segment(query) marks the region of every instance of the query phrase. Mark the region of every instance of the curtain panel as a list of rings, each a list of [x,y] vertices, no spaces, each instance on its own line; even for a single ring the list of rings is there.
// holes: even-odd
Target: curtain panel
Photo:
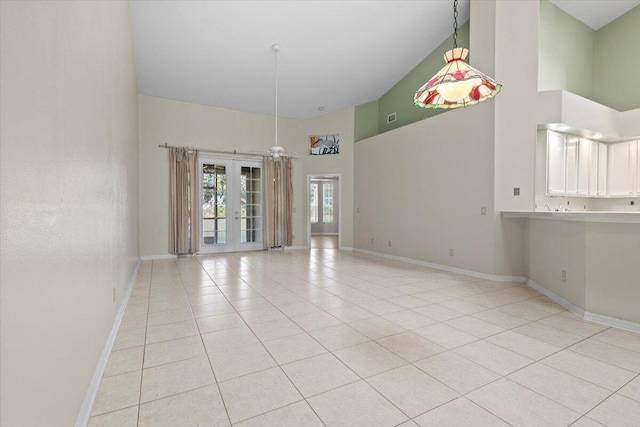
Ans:
[[[292,176],[292,159],[288,157],[283,157],[279,161],[275,161],[270,157],[265,157],[264,163],[265,189],[264,196],[265,200],[264,235],[263,237],[265,249],[277,247],[291,246],[293,237],[292,226],[293,189]]]
[[[199,251],[199,236],[198,211],[199,207],[198,188],[198,153],[184,148],[169,148],[169,182],[169,253],[174,254],[193,254]]]

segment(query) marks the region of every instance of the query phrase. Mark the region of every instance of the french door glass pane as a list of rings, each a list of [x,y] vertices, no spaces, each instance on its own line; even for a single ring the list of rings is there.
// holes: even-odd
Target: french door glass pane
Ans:
[[[313,182],[310,186],[310,223],[318,223],[318,184]]]
[[[333,183],[323,183],[323,223],[333,223]]]
[[[202,187],[202,192],[203,196],[202,205],[203,212],[202,213],[203,222],[202,231],[205,244],[225,244],[227,227],[226,220],[227,196],[227,173],[225,165],[203,164]]]
[[[261,227],[262,223],[261,212],[261,167],[255,167],[241,166],[240,185],[240,243],[262,242],[262,238]]]

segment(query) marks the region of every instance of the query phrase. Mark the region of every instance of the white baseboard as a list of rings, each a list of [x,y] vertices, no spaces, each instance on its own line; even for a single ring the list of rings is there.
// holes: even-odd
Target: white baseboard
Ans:
[[[492,275],[484,273],[418,260],[372,251],[357,248],[353,248],[354,252],[361,253],[384,258],[442,270],[495,281],[505,281],[522,282],[541,293],[573,313],[585,320],[616,328],[638,333],[640,333],[640,323],[637,323],[600,314],[588,312],[580,308],[536,282],[528,278],[521,276],[510,276]]]
[[[531,287],[549,298],[558,304],[582,318],[585,318],[585,310],[582,309],[576,306],[572,303],[556,294],[538,283],[531,279],[527,279],[526,283]]]
[[[590,312],[585,312],[584,320],[585,320],[621,329],[640,334],[640,323],[631,322],[625,320]]]
[[[118,330],[126,308],[140,264],[140,259],[135,267],[123,296],[120,307],[109,335],[98,362],[96,369],[92,378],[86,395],[75,423],[75,427],[83,427],[87,426],[90,416],[92,407],[94,403],[104,371],[106,367]]]
[[[640,323],[633,322],[604,315],[586,311],[580,308],[534,281],[528,278],[527,284],[533,288],[567,309],[583,319],[592,322],[629,331],[636,333],[640,333]]]
[[[352,247],[340,247],[339,250],[344,251],[354,251],[354,248]]]
[[[159,260],[176,259],[178,255],[172,254],[160,254],[158,255],[140,256],[140,260],[144,261],[153,260]]]
[[[325,232],[320,232],[316,233],[312,232],[311,235],[312,236],[339,236],[339,233]]]
[[[465,275],[494,281],[509,282],[526,282],[527,278],[522,276],[512,276],[494,275],[445,265],[393,255],[389,254],[366,250],[358,248],[353,248],[354,252],[380,257],[392,260],[400,261],[412,264]]]

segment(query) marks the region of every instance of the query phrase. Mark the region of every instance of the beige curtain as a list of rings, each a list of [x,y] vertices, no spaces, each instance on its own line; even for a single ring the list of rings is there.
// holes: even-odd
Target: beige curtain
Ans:
[[[199,251],[199,242],[198,211],[199,207],[198,190],[198,153],[184,148],[169,148],[170,172],[169,204],[170,208],[169,221],[169,253],[174,254],[193,254]]]
[[[270,157],[266,157],[264,162],[265,178],[265,188],[264,243],[265,249],[277,247],[291,246],[293,237],[292,228],[292,209],[293,195],[292,172],[292,159],[288,157],[284,157],[276,162]]]

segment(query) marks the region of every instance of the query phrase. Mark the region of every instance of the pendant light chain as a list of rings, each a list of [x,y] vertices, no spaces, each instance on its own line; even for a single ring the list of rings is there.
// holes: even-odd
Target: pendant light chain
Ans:
[[[449,109],[463,107],[476,104],[495,97],[500,91],[502,86],[493,79],[465,62],[469,49],[457,46],[458,12],[457,8],[458,0],[454,0],[453,15],[453,48],[444,54],[445,66],[414,93],[414,105],[426,108],[438,108]]]
[[[272,48],[274,52],[275,60],[274,59],[275,69],[275,146],[278,146],[278,78],[277,55],[280,48],[278,44],[273,44]]]
[[[457,48],[457,30],[458,26],[457,19],[458,14],[457,7],[458,0],[454,0],[454,10],[453,14],[454,20],[453,29],[454,27],[453,40],[453,45],[454,49]]]

